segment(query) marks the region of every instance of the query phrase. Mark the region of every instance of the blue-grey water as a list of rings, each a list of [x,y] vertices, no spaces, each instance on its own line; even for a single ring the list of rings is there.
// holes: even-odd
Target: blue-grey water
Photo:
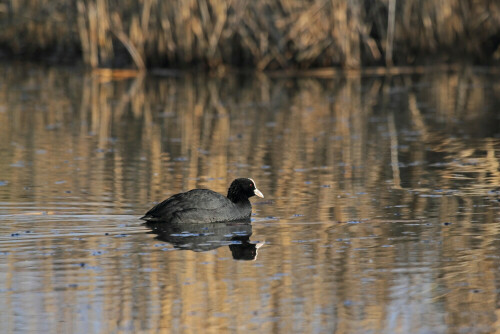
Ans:
[[[429,69],[419,73],[384,76],[349,73],[328,78],[290,77],[267,75],[205,75],[185,73],[170,77],[101,71],[91,73],[72,68],[49,68],[26,64],[1,64],[0,91],[0,332],[12,333],[491,333],[500,329],[500,219],[499,215],[500,155],[500,82],[493,70],[468,68],[452,71]],[[202,186],[223,193],[235,177],[252,177],[266,198],[253,198],[252,224],[229,224],[172,230],[167,227],[151,230],[137,219],[155,203],[177,193]]]

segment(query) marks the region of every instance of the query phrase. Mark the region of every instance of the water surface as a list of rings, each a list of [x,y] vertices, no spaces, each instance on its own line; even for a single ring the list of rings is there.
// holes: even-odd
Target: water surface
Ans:
[[[3,64],[0,68],[0,193],[0,321],[3,332],[102,333],[170,332],[175,333],[444,333],[488,333],[499,329],[500,249],[499,212],[500,86],[497,75],[469,67],[457,72],[427,70],[421,74],[386,76],[347,75],[326,79],[231,75],[219,77],[184,74],[173,77],[151,76],[127,78],[64,68],[47,68],[31,65]],[[148,229],[137,219],[155,203],[175,193],[202,186],[224,193],[234,177],[252,177],[266,197],[253,199],[254,211],[251,224],[231,224],[190,229]]]

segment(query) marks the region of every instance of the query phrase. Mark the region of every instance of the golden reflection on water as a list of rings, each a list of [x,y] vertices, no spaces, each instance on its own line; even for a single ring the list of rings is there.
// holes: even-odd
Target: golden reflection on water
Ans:
[[[71,69],[3,66],[0,87],[0,260],[3,304],[0,308],[0,320],[7,331],[64,332],[131,332],[150,331],[207,333],[234,332],[337,332],[491,332],[497,329],[499,248],[497,189],[499,182],[498,98],[500,87],[491,76],[468,69],[457,73],[432,73],[386,77],[349,76],[329,79],[228,76],[223,78],[185,74],[179,77],[137,77],[116,81]],[[249,241],[264,242],[253,261],[236,261],[226,232],[223,246],[208,251],[174,250],[173,245],[150,233],[136,220],[153,203],[175,193],[197,187],[207,187],[223,193],[233,178],[241,176],[254,177],[266,200],[253,200],[255,215]]]

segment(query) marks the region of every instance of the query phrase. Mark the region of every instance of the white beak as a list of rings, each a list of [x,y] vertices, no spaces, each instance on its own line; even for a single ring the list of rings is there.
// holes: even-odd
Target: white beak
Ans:
[[[264,196],[257,188],[254,190],[254,194],[259,197],[262,198],[264,198]]]

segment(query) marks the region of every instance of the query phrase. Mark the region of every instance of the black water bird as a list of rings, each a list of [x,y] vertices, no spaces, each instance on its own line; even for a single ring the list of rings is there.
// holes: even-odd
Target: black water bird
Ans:
[[[187,192],[176,194],[158,204],[148,211],[141,219],[148,221],[157,221],[168,222],[177,224],[182,223],[203,223],[222,222],[249,219],[252,211],[252,207],[249,198],[253,196],[264,197],[262,193],[258,190],[254,181],[249,178],[238,178],[233,181],[229,187],[227,197],[208,189],[194,189]]]

